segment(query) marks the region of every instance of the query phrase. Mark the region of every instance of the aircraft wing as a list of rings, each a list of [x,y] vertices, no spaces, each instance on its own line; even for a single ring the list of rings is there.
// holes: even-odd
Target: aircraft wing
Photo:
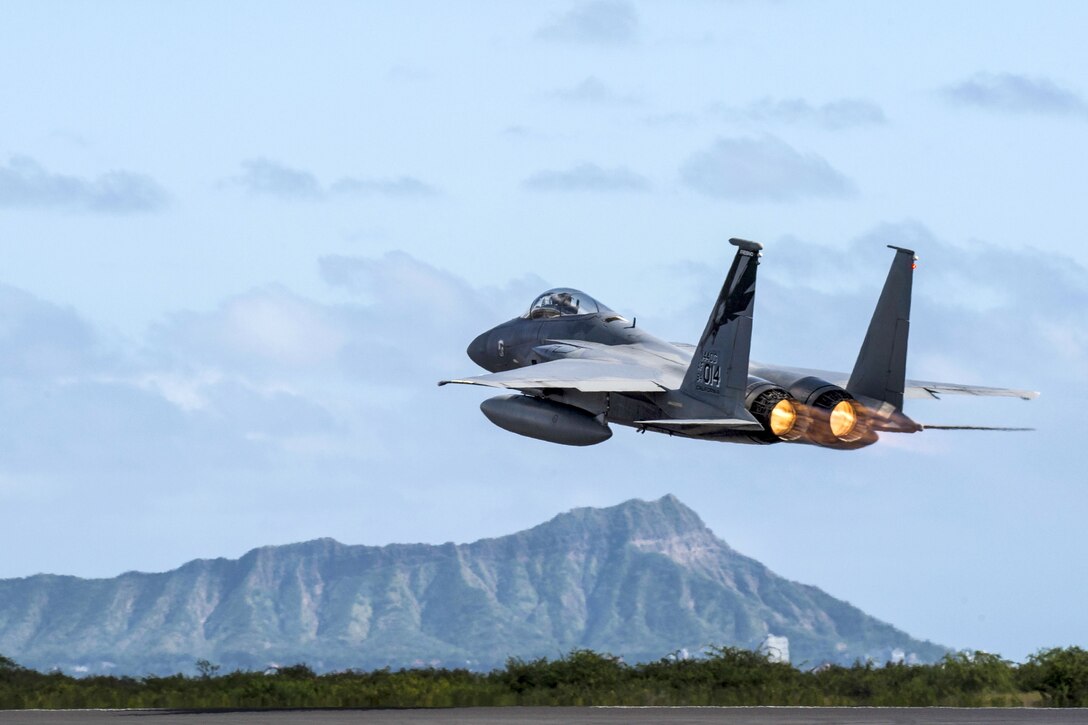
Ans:
[[[946,394],[984,396],[1014,397],[1026,400],[1036,399],[1040,394],[1036,391],[993,387],[907,379],[905,383],[905,398],[937,398]],[[758,375],[761,368],[772,368],[802,375],[809,375],[817,377],[844,388],[848,384],[850,373],[798,368],[782,368],[753,363],[753,374]]]
[[[639,364],[593,359],[563,358],[511,370],[465,378],[439,381],[439,386],[451,383],[476,385],[519,390],[562,389],[572,389],[584,392],[659,392],[667,390],[668,376],[663,371]]]

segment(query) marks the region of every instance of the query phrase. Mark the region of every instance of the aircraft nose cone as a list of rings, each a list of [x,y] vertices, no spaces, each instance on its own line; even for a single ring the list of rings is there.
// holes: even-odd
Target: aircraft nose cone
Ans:
[[[488,331],[477,336],[469,345],[466,351],[469,358],[479,366],[485,369],[489,369],[487,362],[487,356],[489,333]]]

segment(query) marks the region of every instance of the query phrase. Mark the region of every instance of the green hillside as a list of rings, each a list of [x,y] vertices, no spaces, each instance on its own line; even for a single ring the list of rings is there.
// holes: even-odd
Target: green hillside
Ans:
[[[489,670],[511,658],[553,657],[578,648],[614,653],[628,662],[652,661],[678,650],[702,651],[708,644],[755,649],[768,634],[787,637],[792,662],[848,664],[860,659],[933,662],[946,653],[946,648],[916,639],[813,587],[785,580],[718,539],[693,512],[673,496],[650,502],[634,500],[606,509],[577,509],[523,532],[468,544],[351,546],[328,539],[254,550],[237,560],[196,560],[165,574],[127,573],[112,579],[93,580],[47,575],[0,581],[0,652],[34,669],[143,674],[189,671],[197,658],[248,671],[304,661],[318,671],[424,665]]]

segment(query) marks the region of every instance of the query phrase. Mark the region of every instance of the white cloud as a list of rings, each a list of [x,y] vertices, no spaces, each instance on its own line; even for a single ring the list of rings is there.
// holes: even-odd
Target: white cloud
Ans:
[[[1088,326],[1083,322],[1088,305],[1088,271],[1072,260],[1029,249],[1009,249],[979,242],[959,244],[938,237],[920,223],[883,224],[843,245],[831,245],[790,237],[764,241],[753,340],[753,356],[776,363],[848,371],[853,363],[892,259],[888,244],[914,249],[919,258],[915,272],[908,374],[917,378],[986,385],[1041,389],[1047,394],[1077,383],[1088,363]],[[671,325],[705,314],[706,300],[712,298],[721,282],[722,268],[699,265],[670,271],[677,284],[693,289],[687,306],[675,312]]]
[[[208,408],[208,399],[204,391],[222,380],[222,372],[208,369],[193,373],[183,373],[179,371],[152,371],[138,374],[131,380],[139,387],[156,393],[185,412],[191,412]],[[125,382],[113,377],[112,382]]]
[[[254,195],[269,195],[287,199],[316,199],[322,197],[324,193],[314,175],[308,172],[292,168],[268,159],[259,158],[243,161],[243,174],[232,180]]]
[[[474,368],[463,353],[468,341],[485,328],[518,314],[547,283],[531,276],[494,288],[481,288],[399,251],[378,258],[333,256],[321,259],[322,277],[351,296],[351,303],[330,306],[274,286],[232,297],[210,313],[179,313],[151,329],[140,346],[110,357],[95,355],[95,331],[76,315],[7,288],[1,297],[8,326],[1,338],[5,360],[24,360],[45,341],[65,351],[63,364],[47,368],[8,364],[2,368],[0,412],[21,424],[0,430],[0,451],[12,465],[149,468],[184,464],[189,472],[224,465],[266,466],[278,455],[351,466],[363,452],[407,443],[397,431],[410,430],[421,409],[436,417],[464,405],[464,391],[440,394],[432,386],[438,379]],[[922,260],[916,273],[910,373],[917,376],[971,383],[1049,388],[1079,383],[1080,371],[1088,367],[1088,337],[1081,317],[1088,304],[1088,273],[1069,260],[976,244],[961,247],[939,239],[919,224],[884,225],[840,248],[788,238],[765,244],[753,352],[757,359],[804,366],[849,369],[890,262],[888,243],[916,248]],[[677,340],[698,332],[690,322],[704,320],[723,273],[722,266],[693,265],[663,270],[655,282],[667,298],[675,288],[689,290],[685,307],[658,311],[651,331]],[[992,301],[983,309],[955,294],[967,285]]]
[[[45,378],[63,376],[100,369],[106,364],[102,343],[92,326],[73,311],[42,300],[22,290],[0,283],[0,376],[17,378],[24,377]]]
[[[1061,115],[1086,115],[1088,107],[1078,94],[1043,77],[1031,77],[1009,73],[979,73],[971,78],[941,89],[942,95],[952,103],[1003,112]]]
[[[576,4],[567,12],[553,19],[538,30],[537,37],[548,40],[609,45],[627,44],[635,39],[638,29],[638,17],[633,4],[620,0],[587,0]]]
[[[720,138],[707,149],[694,153],[681,165],[680,174],[683,183],[692,189],[710,197],[740,201],[765,201],[786,202],[808,197],[846,197],[856,192],[853,183],[823,158],[813,153],[802,153],[773,136],[758,137]]]
[[[359,303],[343,309],[342,319],[351,338],[341,361],[347,373],[357,379],[369,377],[376,381],[388,380],[390,385],[409,385],[419,379],[436,381],[454,370],[462,370],[472,365],[463,354],[468,342],[486,327],[520,314],[547,284],[535,276],[520,278],[502,287],[477,288],[458,277],[419,260],[403,252],[390,252],[379,258],[335,255],[320,259],[321,276],[326,282],[350,293]]]
[[[379,258],[336,255],[320,258],[319,265],[323,279],[330,284],[363,296],[371,303],[399,316],[403,312],[415,316],[421,311],[428,311],[421,321],[432,319],[432,313],[444,314],[475,309],[474,298],[478,295],[465,281],[425,263],[404,252],[397,251],[388,253]]]
[[[239,365],[261,369],[313,368],[331,364],[347,342],[338,311],[299,297],[279,286],[271,286],[231,298],[212,313],[181,313],[156,328],[155,335],[160,344],[165,344],[176,358],[202,361],[214,365]]]
[[[598,78],[591,75],[572,87],[559,89],[552,92],[552,96],[563,101],[576,104],[626,106],[638,103],[638,98],[632,95],[618,93]]]
[[[343,335],[328,321],[324,311],[311,304],[277,290],[272,294],[237,298],[228,306],[223,331],[225,340],[242,351],[293,365],[311,365],[325,361],[335,354],[343,344]]]
[[[511,317],[544,285],[531,279],[505,290],[478,290],[455,277],[398,252],[381,259],[329,258],[321,263],[327,279],[362,299],[350,304],[329,306],[273,285],[229,298],[212,312],[180,312],[152,327],[139,343],[103,356],[95,329],[75,313],[37,299],[17,289],[0,285],[0,414],[19,425],[0,427],[0,453],[8,472],[30,469],[37,475],[123,475],[149,481],[184,479],[199,487],[199,477],[237,470],[257,472],[284,465],[332,466],[343,476],[361,455],[378,456],[380,448],[398,442],[398,426],[410,426],[411,413],[395,405],[423,389],[429,393],[438,379],[471,366],[462,352],[482,318],[490,318],[494,308]],[[447,395],[426,405],[453,405],[454,398]]]
[[[25,156],[12,156],[6,165],[0,165],[0,207],[15,208],[58,208],[97,213],[118,214],[158,211],[166,206],[168,197],[166,191],[149,176],[120,170],[111,171],[92,179],[49,172],[32,158]]]
[[[324,186],[311,172],[293,168],[265,158],[250,159],[242,163],[243,173],[228,180],[255,196],[271,196],[286,200],[307,201],[322,201],[336,198],[378,196],[390,198],[419,198],[435,196],[439,193],[436,188],[425,182],[412,176],[382,177],[367,177],[343,176]]]

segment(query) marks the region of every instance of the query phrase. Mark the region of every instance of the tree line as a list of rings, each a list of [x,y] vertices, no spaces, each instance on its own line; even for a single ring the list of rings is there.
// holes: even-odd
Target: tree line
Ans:
[[[319,675],[302,663],[269,672],[236,671],[220,675],[218,665],[198,659],[194,674],[143,677],[109,676],[73,677],[60,672],[40,673],[0,655],[0,709],[51,708],[169,708],[173,709],[262,708],[367,708],[544,705],[641,705],[974,706],[1088,706],[1088,652],[1078,647],[1043,649],[1019,665],[982,651],[950,654],[932,665],[855,663],[851,666],[826,665],[807,671],[773,661],[761,653],[730,647],[709,647],[704,656],[686,659],[669,657],[653,662],[628,665],[616,656],[578,649],[556,659],[509,659],[504,667],[487,673],[438,668],[362,671],[350,670]]]

